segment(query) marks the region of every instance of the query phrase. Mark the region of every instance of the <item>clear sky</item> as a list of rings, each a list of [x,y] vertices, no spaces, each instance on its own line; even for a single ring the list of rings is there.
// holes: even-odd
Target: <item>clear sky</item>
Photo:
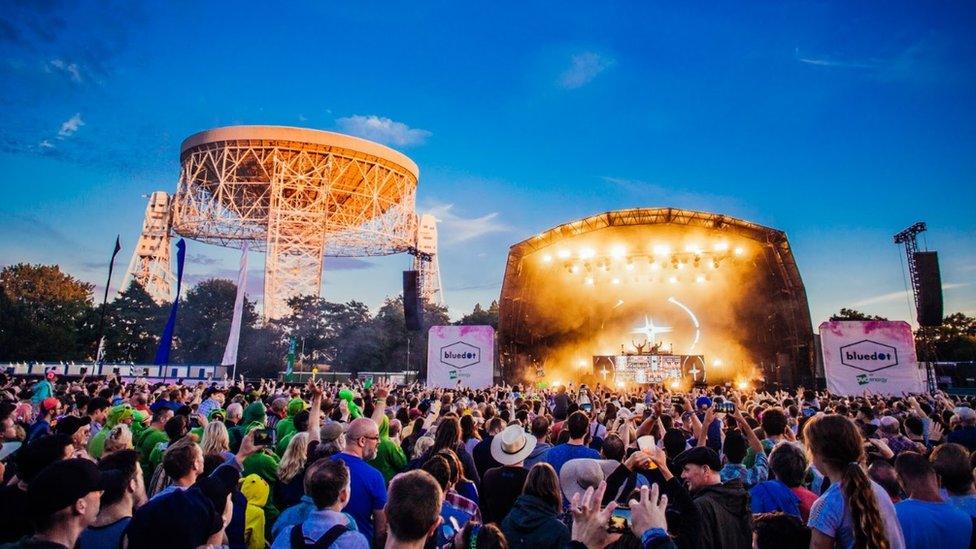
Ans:
[[[899,253],[890,236],[918,219],[930,224],[923,243],[940,252],[947,312],[976,313],[976,122],[976,4],[969,2],[763,2],[695,7],[679,4],[568,2],[259,3],[157,2],[14,2],[0,11],[0,263],[60,263],[68,272],[101,286],[116,233],[123,237],[123,270],[135,245],[149,191],[175,191],[180,141],[201,129],[232,124],[292,125],[354,133],[386,143],[414,158],[421,170],[417,207],[440,218],[441,264],[447,302],[454,317],[498,297],[508,246],[551,226],[603,211],[640,206],[675,206],[729,214],[787,231],[808,292],[814,326],[844,305],[893,318],[910,318]],[[323,294],[331,300],[361,299],[374,308],[397,292],[408,256],[327,262]],[[190,241],[189,282],[213,275],[234,278],[236,253]],[[261,289],[261,258],[253,256],[252,295]]]

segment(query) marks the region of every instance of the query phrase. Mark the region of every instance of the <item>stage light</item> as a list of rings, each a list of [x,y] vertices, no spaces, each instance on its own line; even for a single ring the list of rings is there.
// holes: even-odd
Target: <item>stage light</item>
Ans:
[[[720,359],[717,358],[713,360],[712,365],[716,367],[720,367],[723,365],[723,361]]]
[[[584,281],[586,285],[594,285],[594,281],[593,277],[586,277]]]
[[[547,254],[542,257],[543,262],[548,263],[550,263],[552,260],[552,256],[549,254]]]
[[[553,380],[552,385],[554,387],[562,386],[563,384],[564,383],[560,380]]]
[[[579,252],[579,257],[582,259],[589,259],[595,257],[595,251],[590,248],[582,248]]]
[[[619,245],[613,247],[611,251],[611,257],[618,260],[624,258],[626,254],[626,249],[623,245]]]
[[[734,249],[734,253],[736,256],[740,256],[744,254],[744,249],[741,247],[737,247]]]
[[[682,270],[684,269],[686,265],[685,262],[681,261],[682,262],[678,262],[676,267],[678,270]]]
[[[628,262],[626,266],[626,270],[631,271],[633,271],[635,267],[633,263],[632,262]]]
[[[727,242],[718,242],[713,245],[713,250],[717,252],[722,252],[727,251],[729,246]]]
[[[680,388],[680,382],[676,379],[670,383],[670,387],[673,389],[676,389]]]
[[[658,244],[653,246],[653,252],[655,255],[664,256],[670,254],[671,248],[666,245]]]
[[[562,259],[566,259],[570,257],[572,253],[568,250],[564,249],[557,251],[557,256]]]
[[[611,284],[620,284],[620,279],[616,277],[614,277],[611,282],[613,283]]]
[[[677,277],[673,276],[672,276],[668,278],[668,282],[672,284],[676,284],[678,281]]]
[[[737,388],[741,391],[744,391],[748,389],[750,384],[746,381],[740,381],[736,384]]]
[[[573,274],[575,274],[579,272],[579,265],[577,264],[572,264],[570,268],[570,272]]]
[[[624,388],[625,385],[623,381],[622,380],[618,380],[615,385],[619,388]]]
[[[578,362],[578,367],[582,368],[586,367],[588,363],[587,362],[585,359],[580,359]]]
[[[702,275],[697,275],[695,281],[696,283],[701,284],[705,282],[705,277]]]
[[[691,244],[685,246],[685,250],[686,252],[698,255],[702,253],[702,248],[697,245]]]

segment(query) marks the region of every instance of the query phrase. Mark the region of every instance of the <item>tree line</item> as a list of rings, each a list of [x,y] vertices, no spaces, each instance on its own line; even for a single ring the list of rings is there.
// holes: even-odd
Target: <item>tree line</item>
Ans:
[[[104,313],[105,361],[116,363],[152,363],[172,304],[157,304],[136,281],[103,306],[94,302],[92,284],[83,282],[60,270],[59,266],[18,264],[0,270],[0,361],[93,361],[97,354],[99,321]],[[253,300],[245,298],[238,356],[238,371],[251,376],[274,376],[284,368],[290,342],[294,337],[300,367],[344,372],[422,370],[426,362],[427,331],[407,332],[401,296],[386,299],[374,315],[363,302],[334,303],[317,296],[297,296],[288,301],[292,313],[282,318],[262,323]],[[171,355],[171,362],[211,364],[220,362],[229,332],[237,286],[231,280],[211,279],[198,282],[182,296]],[[498,325],[498,304],[494,301],[487,310],[478,305],[469,313],[456,323]],[[424,326],[451,324],[446,307],[424,304]]]

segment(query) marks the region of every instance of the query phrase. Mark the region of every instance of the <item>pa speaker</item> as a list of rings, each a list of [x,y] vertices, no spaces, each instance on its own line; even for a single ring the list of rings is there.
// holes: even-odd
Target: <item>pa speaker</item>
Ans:
[[[419,273],[415,270],[403,271],[403,301],[405,320],[407,330],[414,331],[422,330],[422,308],[419,295]]]
[[[917,319],[920,326],[940,326],[943,321],[943,301],[941,277],[938,261],[937,252],[915,252],[915,257],[918,291]]]

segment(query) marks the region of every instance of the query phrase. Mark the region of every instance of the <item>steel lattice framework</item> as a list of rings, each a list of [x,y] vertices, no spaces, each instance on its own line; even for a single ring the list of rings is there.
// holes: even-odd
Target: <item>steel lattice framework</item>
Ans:
[[[181,173],[173,206],[173,229],[182,236],[236,248],[249,241],[253,249],[266,251],[264,318],[277,318],[288,313],[287,299],[300,294],[319,295],[324,256],[359,256],[386,255],[410,250],[414,246],[417,221],[414,209],[419,170],[408,157],[385,146],[351,136],[309,129],[266,126],[237,126],[204,131],[184,140],[181,151]]]
[[[805,289],[786,235],[781,231],[721,214],[671,208],[635,208],[607,212],[563,224],[538,234],[512,246],[509,253],[501,292],[499,334],[499,346],[504,356],[503,369],[509,378],[527,348],[546,337],[545,328],[535,324],[529,313],[536,286],[547,282],[530,274],[524,260],[531,254],[571,237],[615,227],[665,224],[705,228],[720,233],[747,238],[760,244],[762,250],[756,267],[767,276],[777,290],[776,294],[766,296],[770,309],[782,323],[775,323],[771,339],[780,341],[792,367],[787,371],[773,372],[779,382],[789,379],[810,382],[813,377],[813,332]]]
[[[175,281],[171,267],[170,238],[170,197],[166,192],[156,191],[151,194],[145,213],[143,228],[122,283],[118,289],[119,293],[125,291],[133,281],[139,282],[156,303],[170,302],[173,298],[173,288]]]

